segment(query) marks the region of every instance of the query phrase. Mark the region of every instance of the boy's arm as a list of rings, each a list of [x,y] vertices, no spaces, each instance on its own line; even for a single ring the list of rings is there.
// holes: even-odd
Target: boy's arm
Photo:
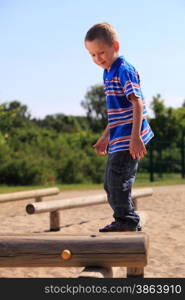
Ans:
[[[133,106],[133,125],[132,129],[131,138],[129,149],[131,156],[132,154],[133,159],[136,159],[143,158],[147,152],[144,144],[141,138],[140,133],[143,117],[143,103],[141,99],[133,94],[130,94],[129,96],[129,100],[132,102]]]
[[[96,144],[93,145],[93,147],[96,153],[100,155],[106,155],[107,153],[107,148],[109,141],[109,127],[108,124],[103,132],[102,136],[100,137],[96,143]]]

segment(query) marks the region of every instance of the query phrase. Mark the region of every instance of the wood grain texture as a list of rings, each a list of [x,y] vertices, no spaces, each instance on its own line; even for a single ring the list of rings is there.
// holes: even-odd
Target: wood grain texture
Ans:
[[[60,212],[58,211],[52,211],[54,212],[50,212],[50,231],[59,231],[60,229]]]
[[[78,236],[66,235],[60,236],[56,235],[49,236],[51,235],[12,236],[0,236],[0,267],[69,267],[92,266],[110,267],[113,266],[142,267],[147,264],[148,248],[148,236],[142,232],[128,232],[124,233],[118,233],[93,236]],[[64,249],[67,249],[71,251],[72,255],[71,259],[67,260],[62,259],[61,254]]]
[[[37,203],[31,203],[26,206],[26,212],[29,214],[36,214],[45,212],[49,212],[59,210],[72,209],[72,208],[89,206],[94,205],[103,204],[107,202],[107,199],[106,194],[101,194],[101,195],[81,197],[78,197],[70,199],[58,200],[52,201],[48,201]],[[136,207],[136,199],[152,195],[152,189],[150,188],[142,188],[144,189],[133,190],[132,194],[132,198]]]

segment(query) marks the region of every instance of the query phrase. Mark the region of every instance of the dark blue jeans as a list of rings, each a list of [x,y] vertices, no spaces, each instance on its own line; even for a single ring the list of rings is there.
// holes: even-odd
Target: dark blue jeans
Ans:
[[[124,151],[120,151],[108,154],[108,159],[106,168],[105,172],[104,183],[104,188],[107,194],[108,201],[114,212],[113,216],[116,220],[120,220],[129,225],[136,225],[139,223],[140,219],[138,215],[135,211],[131,196],[131,192],[138,166],[138,159],[133,159],[128,149]]]

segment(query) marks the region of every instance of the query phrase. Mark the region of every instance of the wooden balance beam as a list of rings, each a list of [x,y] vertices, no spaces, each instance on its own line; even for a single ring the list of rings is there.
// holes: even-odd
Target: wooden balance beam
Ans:
[[[27,191],[15,192],[3,194],[0,195],[0,203],[4,203],[14,201],[23,200],[28,199],[35,198],[35,201],[38,202],[42,201],[42,197],[50,196],[55,195],[60,193],[60,190],[57,188],[47,188],[45,189],[40,189]]]
[[[26,206],[26,212],[29,214],[37,214],[46,212],[50,212],[50,231],[56,231],[60,230],[60,216],[59,211],[62,210],[88,206],[95,205],[103,204],[107,203],[107,199],[106,194],[100,194],[102,195],[77,197],[69,199],[51,201],[47,201],[40,203],[31,203]],[[134,203],[135,209],[137,209],[137,199],[145,197],[150,196],[153,194],[153,190],[150,188],[145,188],[141,189],[133,190],[132,194],[132,198]]]
[[[110,277],[112,267],[125,267],[129,270],[134,270],[133,274],[129,271],[127,275],[143,277],[144,275],[144,268],[147,264],[148,256],[148,237],[145,233],[139,232],[126,232],[124,233],[117,233],[93,235],[88,236],[84,235],[77,236],[75,235],[34,235],[18,235],[0,236],[0,267],[79,267],[98,268],[100,273],[101,268],[108,270],[109,276]],[[80,277],[85,277],[83,273]]]

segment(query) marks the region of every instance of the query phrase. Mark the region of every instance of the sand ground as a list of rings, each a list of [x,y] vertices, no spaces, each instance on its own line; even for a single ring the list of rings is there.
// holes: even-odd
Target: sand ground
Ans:
[[[143,227],[143,231],[149,235],[150,242],[149,255],[149,262],[145,269],[145,277],[160,278],[166,277],[177,278],[185,278],[185,236],[184,232],[185,226],[185,185],[178,185],[174,186],[153,187],[153,195],[139,200],[138,210],[141,211],[141,216],[145,221]],[[26,234],[32,233],[36,234],[46,233],[49,228],[49,213],[45,213],[36,215],[28,215],[25,211],[25,205],[33,201],[31,200],[24,200],[11,203],[1,203],[0,216],[0,235],[21,233]],[[98,234],[98,229],[103,226],[112,221],[112,211],[107,203],[95,206],[66,210],[60,212],[61,218],[61,229],[56,235],[69,234]],[[11,277],[12,278],[21,277],[42,277],[63,277],[72,278],[77,277],[81,268],[0,268],[0,278]],[[44,198],[44,201],[77,197],[81,195],[94,195],[104,193],[103,190],[88,190],[86,191],[80,191],[62,192],[58,195]],[[123,267],[119,274],[120,277],[125,277],[125,270]],[[53,234],[51,231],[47,234]]]

